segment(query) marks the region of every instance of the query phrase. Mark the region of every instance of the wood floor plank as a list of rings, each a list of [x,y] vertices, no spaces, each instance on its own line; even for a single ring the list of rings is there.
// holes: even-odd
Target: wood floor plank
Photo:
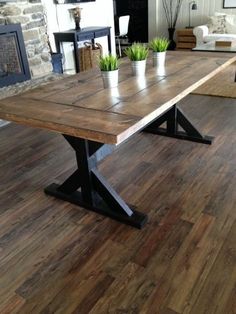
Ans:
[[[145,309],[152,310],[157,312],[164,307],[170,308],[177,312],[181,313],[181,306],[190,292],[194,284],[202,270],[205,264],[205,259],[208,254],[208,251],[202,251],[201,255],[197,248],[204,235],[208,234],[214,222],[214,218],[206,215],[203,215],[199,221],[193,227],[189,235],[181,245],[177,253],[173,258],[170,265],[166,270],[166,273],[160,273],[160,269],[153,268],[152,276],[156,276],[156,279],[159,283],[157,287],[150,296],[145,305]],[[171,303],[173,302],[175,306]]]
[[[235,314],[236,312],[236,285],[233,286],[235,287],[233,287],[228,299],[224,310],[226,313],[230,313]]]
[[[200,293],[196,302],[191,309],[191,313],[195,314],[198,313],[204,313],[215,314],[226,313],[227,301],[233,292],[235,300],[236,296],[234,289],[236,280],[236,244],[235,240],[236,232],[236,223],[234,223],[224,243],[222,250],[219,254],[206,280],[203,288]],[[218,300],[215,302],[211,302],[211,300]]]
[[[15,314],[19,313],[20,308],[24,305],[25,301],[25,300],[16,294],[13,294],[10,298],[6,300],[6,299],[1,303],[0,310],[2,314]]]
[[[134,263],[130,262],[123,268],[123,269],[119,274],[119,275],[114,281],[103,297],[100,298],[92,309],[91,314],[111,313],[115,311],[120,312],[124,312],[121,307],[122,306],[116,305],[114,308],[114,304],[116,304],[116,299],[122,291],[126,291],[129,281],[133,279],[134,277],[139,275],[143,270],[143,268]]]
[[[96,303],[104,294],[110,287],[110,286],[114,280],[114,278],[113,278],[108,275],[101,280],[102,281],[97,282],[97,285],[91,290],[87,296],[76,308],[73,313],[75,314],[80,313],[89,313],[90,311]]]
[[[132,258],[134,262],[138,264],[146,267],[151,257],[153,257],[155,250],[156,252],[161,245],[164,241],[165,241],[167,236],[170,232],[171,228],[173,228],[179,219],[181,215],[181,211],[177,210],[172,210],[167,213],[167,214],[161,222],[159,226],[154,229],[154,230],[149,236],[139,249],[133,258]]]

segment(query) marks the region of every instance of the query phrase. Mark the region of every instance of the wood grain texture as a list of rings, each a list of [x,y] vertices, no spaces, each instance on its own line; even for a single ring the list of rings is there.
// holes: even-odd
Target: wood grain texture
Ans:
[[[43,128],[53,131],[100,142],[111,144],[119,144],[143,128],[180,100],[235,61],[236,57],[230,58],[228,56],[220,57],[210,54],[205,55],[196,53],[188,54],[176,52],[170,52],[167,57],[166,67],[164,73],[159,73],[151,66],[151,60],[148,61],[146,76],[142,79],[131,77],[131,68],[128,60],[123,61],[120,71],[120,83],[118,87],[111,90],[103,90],[101,78],[98,71],[94,70],[90,72],[82,73],[48,85],[40,87],[26,93],[0,101],[0,118],[34,127]]]
[[[209,146],[141,133],[119,147],[99,165],[99,170],[126,201],[149,215],[150,219],[146,228],[137,230],[70,204],[46,196],[42,190],[55,176],[59,182],[74,170],[74,153],[59,134],[12,124],[0,129],[0,294],[0,314],[37,314],[41,313],[84,314],[124,313],[137,314],[210,314],[235,313],[236,251],[236,163],[236,100],[213,97],[189,95],[180,105],[199,128],[216,136],[214,145]]]

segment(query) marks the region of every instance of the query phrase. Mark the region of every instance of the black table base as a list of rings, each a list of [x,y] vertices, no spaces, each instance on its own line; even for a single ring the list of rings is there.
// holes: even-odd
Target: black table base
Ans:
[[[172,107],[161,116],[144,129],[144,131],[150,133],[165,136],[186,140],[197,142],[210,145],[215,137],[202,135],[197,129],[177,106],[176,104]],[[160,127],[163,123],[166,123],[166,128]],[[184,131],[179,130],[180,126]]]
[[[54,184],[49,185],[45,190],[45,193],[74,204],[78,205],[87,209],[114,219],[137,228],[142,228],[147,220],[147,215],[131,209],[116,192],[101,174],[97,171],[97,162],[113,151],[110,146],[91,141],[64,135],[66,139],[75,150],[78,168],[65,182],[60,185]]]
[[[54,183],[50,185],[45,189],[45,193],[68,202],[75,204],[92,211],[109,217],[118,221],[132,226],[138,228],[142,228],[147,221],[147,215],[130,208],[99,172],[97,168],[97,163],[113,151],[113,146],[70,136],[63,135],[75,151],[78,168],[71,176],[60,185]],[[212,143],[213,138],[208,136],[203,136],[193,125],[180,110],[176,105],[175,105],[161,116],[144,129],[144,131],[161,135],[208,144]],[[159,127],[166,122],[166,129]],[[181,126],[184,132],[177,129]]]

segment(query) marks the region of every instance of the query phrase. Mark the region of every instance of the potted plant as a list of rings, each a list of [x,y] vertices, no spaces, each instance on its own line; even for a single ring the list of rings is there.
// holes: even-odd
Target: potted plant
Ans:
[[[148,47],[147,47],[143,44],[139,43],[135,43],[128,47],[124,50],[125,53],[131,61],[133,75],[138,76],[142,76],[145,74],[146,64],[146,60],[149,52]]]
[[[101,72],[103,80],[104,88],[109,88],[116,87],[118,84],[118,60],[117,56],[111,55],[107,55],[103,57],[100,57],[99,61],[99,65]]]
[[[153,66],[162,67],[164,67],[165,63],[166,53],[166,49],[167,51],[170,42],[169,40],[163,37],[156,37],[151,41],[149,45],[150,47],[153,51]]]

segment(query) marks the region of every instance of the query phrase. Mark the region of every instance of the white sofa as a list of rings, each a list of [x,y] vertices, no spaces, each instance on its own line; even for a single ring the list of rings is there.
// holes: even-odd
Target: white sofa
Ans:
[[[215,15],[210,17],[207,25],[204,25],[198,26],[193,29],[193,33],[196,37],[196,44],[197,46],[207,42],[214,41],[223,38],[226,40],[235,40],[236,38],[236,15],[231,14],[219,13],[215,13]]]
[[[200,25],[202,26],[198,26],[193,29],[193,33],[196,37],[196,45],[198,46],[204,43],[208,42],[213,41],[224,38],[230,40],[236,40],[236,34],[230,34],[226,33],[224,34],[210,33],[207,25]]]

